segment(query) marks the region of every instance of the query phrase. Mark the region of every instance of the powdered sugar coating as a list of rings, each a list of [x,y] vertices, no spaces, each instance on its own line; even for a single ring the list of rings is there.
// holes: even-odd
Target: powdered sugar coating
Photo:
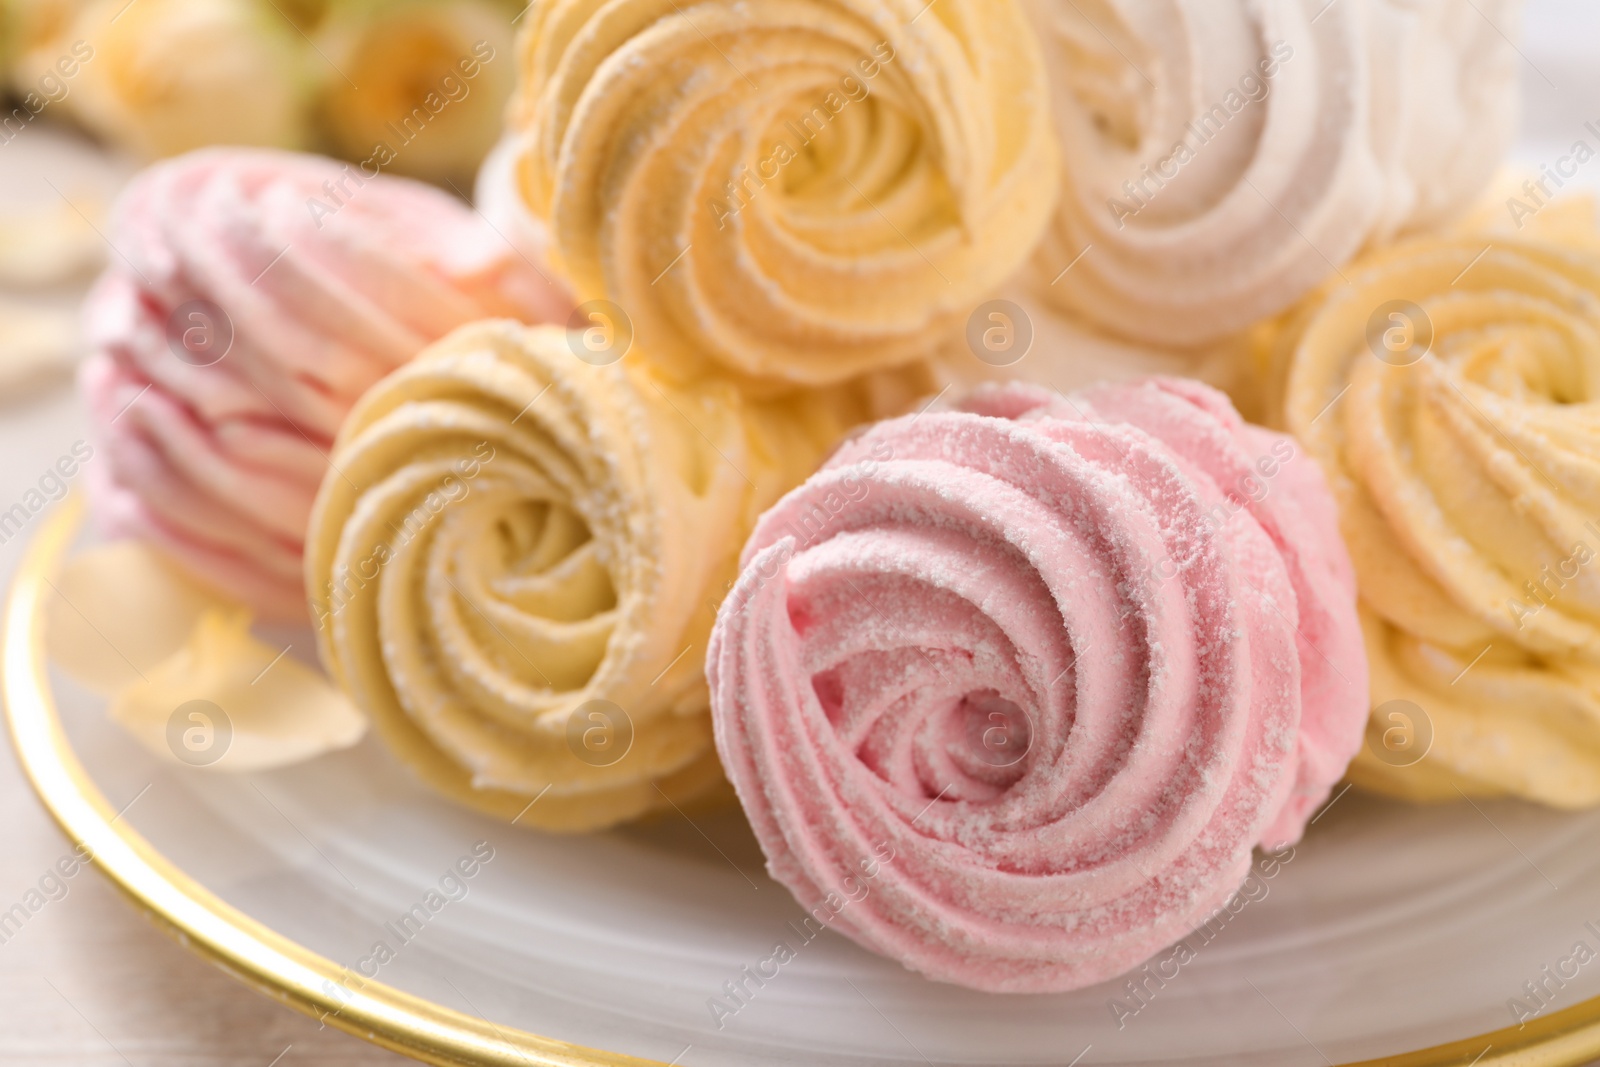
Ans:
[[[777,877],[809,908],[836,892],[854,901],[832,921],[843,933],[932,977],[990,991],[1043,992],[1082,987],[1126,971],[1198,925],[1242,883],[1254,844],[1292,841],[1361,741],[1367,686],[1349,568],[1318,472],[1298,454],[1275,463],[1267,493],[1230,494],[1229,481],[1288,440],[1244,425],[1220,394],[1191,383],[1157,380],[1065,396],[1023,385],[985,391],[957,412],[931,412],[882,424],[843,447],[823,470],[765,515],[745,551],[743,574],[721,611],[707,663],[718,749]],[[860,899],[848,880],[869,857],[890,855]]]

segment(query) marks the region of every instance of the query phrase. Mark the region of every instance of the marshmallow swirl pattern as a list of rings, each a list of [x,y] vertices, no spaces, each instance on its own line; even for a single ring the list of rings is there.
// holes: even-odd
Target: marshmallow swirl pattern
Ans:
[[[1553,206],[1520,230],[1473,231],[1398,245],[1347,270],[1350,280],[1309,303],[1279,342],[1288,371],[1284,420],[1323,465],[1341,507],[1342,527],[1357,569],[1372,672],[1374,717],[1351,776],[1362,785],[1420,800],[1456,800],[1462,794],[1512,794],[1567,808],[1600,804],[1600,361],[1600,236],[1589,204],[1568,210]]]
[[[1515,130],[1518,57],[1512,44],[1522,0],[1463,5],[1447,0],[1353,0],[1026,0],[1052,72],[1054,120],[1063,145],[1064,188],[1055,225],[1038,255],[1038,275],[1056,303],[1121,335],[1149,343],[1184,346],[1216,341],[1288,308],[1362,249],[1402,231],[1432,227],[1465,209],[1489,181]]]
[[[1059,185],[1044,73],[1032,34],[1016,0],[701,0],[553,0],[533,6],[523,38],[521,85],[510,120],[522,153],[517,173],[531,214],[547,223],[560,260],[582,299],[609,299],[624,308],[651,357],[680,379],[717,364],[748,379],[819,385],[916,360],[937,347],[980,298],[1024,262],[1047,222]]]
[[[836,892],[853,900],[833,924],[859,942],[933,978],[994,992],[1057,992],[1096,983],[1129,969],[1196,927],[1243,883],[1255,845],[1293,842],[1359,743],[1367,707],[1350,566],[1333,532],[1333,506],[1317,469],[1280,436],[1245,426],[1220,394],[1194,383],[1152,380],[1077,394],[1071,400],[1021,385],[980,393],[963,410],[886,422],[843,447],[824,469],[765,515],[745,551],[743,574],[719,616],[708,664],[718,748],[775,875],[808,908]],[[848,892],[844,877],[886,855],[867,895]],[[1247,477],[1265,491],[1236,488]]]
[[[308,536],[306,579],[324,662],[400,757],[445,795],[522,824],[560,830],[593,830],[707,794],[723,782],[712,742],[702,664],[716,600],[736,569],[738,548],[761,510],[804,477],[855,418],[877,415],[864,388],[758,405],[722,382],[678,390],[616,364],[593,366],[574,357],[565,330],[486,321],[453,333],[370,390],[348,417],[320,492]]]
[[[461,203],[427,186],[388,177],[367,178],[356,167],[287,152],[203,150],[148,169],[129,186],[116,207],[111,240],[119,252],[85,303],[86,328],[94,350],[80,376],[105,464],[91,467],[96,508],[109,533],[150,539],[188,569],[270,616],[293,621],[306,616],[300,559],[307,520],[340,421],[364,389],[456,326],[491,315],[541,321],[566,317],[568,301]]]

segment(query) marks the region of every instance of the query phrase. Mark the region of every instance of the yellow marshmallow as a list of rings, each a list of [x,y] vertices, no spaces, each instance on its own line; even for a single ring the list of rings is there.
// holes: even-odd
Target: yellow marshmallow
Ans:
[[[1359,575],[1377,715],[1350,775],[1364,785],[1419,800],[1509,793],[1568,808],[1600,803],[1600,241],[1590,204],[1579,202],[1512,226],[1503,212],[1483,217],[1447,236],[1409,241],[1360,261],[1288,321],[1273,353],[1285,381],[1282,419],[1320,461],[1341,504],[1342,524]],[[1422,711],[1421,746],[1411,758],[1386,745],[1393,701],[1407,701]]]
[[[681,380],[716,364],[750,381],[832,384],[872,369],[911,363],[936,348],[981,297],[1020,266],[1046,225],[1060,181],[1042,66],[1031,32],[1015,0],[727,0],[547,0],[528,11],[511,126],[523,153],[515,170],[527,207],[550,228],[556,256],[583,299],[609,298],[627,310],[641,340],[670,376]]]
[[[806,476],[851,425],[905,402],[895,387],[923,388],[916,375],[772,402],[751,402],[723,380],[673,387],[630,362],[595,365],[573,352],[582,334],[488,321],[461,328],[372,388],[344,423],[316,503],[305,550],[308,592],[324,661],[398,755],[445,794],[508,819],[557,830],[597,829],[708,794],[723,782],[709,725],[702,658],[718,600],[736,572],[736,556],[758,513]]]

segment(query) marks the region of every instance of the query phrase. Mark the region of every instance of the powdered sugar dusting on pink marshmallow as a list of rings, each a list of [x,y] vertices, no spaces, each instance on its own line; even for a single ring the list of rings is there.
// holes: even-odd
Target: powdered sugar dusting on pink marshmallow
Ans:
[[[1254,845],[1294,840],[1358,744],[1366,714],[1366,679],[1351,576],[1324,484],[1286,439],[1244,425],[1221,395],[1196,384],[1156,380],[1068,396],[1017,385],[981,391],[961,409],[886,422],[845,444],[823,470],[765,515],[745,551],[743,573],[721,610],[707,662],[719,750],[776,876],[809,908],[837,892],[855,901],[834,920],[841,932],[931,977],[990,991],[1055,992],[1099,982],[1131,968],[1196,927],[1242,884]],[[892,855],[860,900],[847,882],[867,857]],[[1242,497],[1232,483],[1253,470]]]

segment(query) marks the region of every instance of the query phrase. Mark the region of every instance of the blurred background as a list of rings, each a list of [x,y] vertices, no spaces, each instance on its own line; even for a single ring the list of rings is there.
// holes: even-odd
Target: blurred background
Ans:
[[[466,195],[479,164],[499,134],[502,113],[515,81],[514,34],[524,4],[510,0],[0,0],[0,292],[0,403],[61,382],[79,356],[75,305],[87,280],[110,253],[103,236],[107,211],[121,183],[143,163],[208,145],[248,145],[313,151],[348,160],[365,172],[416,177]]]
[[[386,141],[397,156],[388,170],[433,180],[468,179],[498,133],[501,110],[514,82],[510,48],[521,3],[495,0],[3,0],[0,4],[0,66],[13,103],[21,103],[0,135],[7,143],[36,117],[71,123],[115,151],[142,162],[214,143],[313,150],[361,162]]]
[[[514,38],[524,4],[510,0],[0,0],[0,458],[0,500],[15,500],[48,464],[86,434],[86,422],[70,385],[81,350],[76,306],[90,279],[112,254],[104,238],[106,213],[122,182],[145,162],[208,144],[243,144],[312,150],[345,159],[367,170],[420,178],[467,196],[478,164],[496,139],[515,73]],[[71,878],[68,895],[0,946],[0,1064],[128,1065],[173,1067],[400,1063],[398,1058],[293,1013],[216,972],[156,931],[94,874]],[[1600,123],[1600,4],[1593,0],[1530,0],[1522,51],[1523,131],[1513,163],[1535,169]],[[0,900],[16,900],[31,879],[68,850],[9,759],[0,759]],[[26,538],[0,542],[0,578],[8,581]]]

